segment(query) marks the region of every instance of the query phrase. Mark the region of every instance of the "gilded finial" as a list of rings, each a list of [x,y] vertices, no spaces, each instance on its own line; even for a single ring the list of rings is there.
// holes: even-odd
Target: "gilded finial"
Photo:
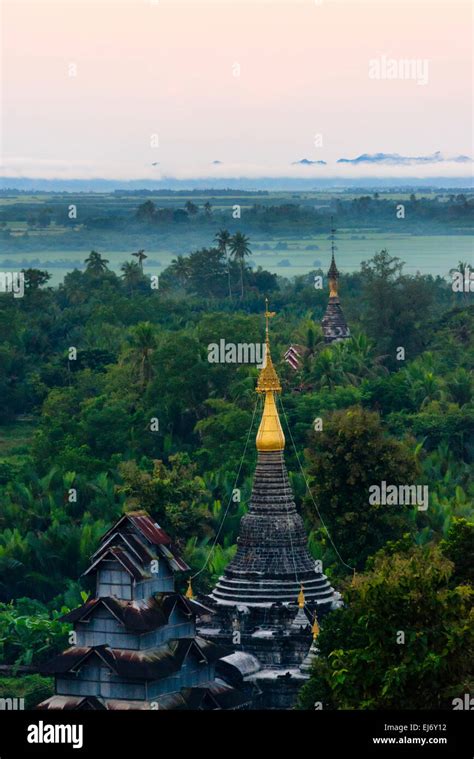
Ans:
[[[319,635],[320,631],[320,629],[317,618],[315,613],[313,624],[311,629],[313,636],[313,640],[316,640]]]
[[[280,451],[284,449],[285,439],[276,407],[274,393],[282,390],[280,382],[271,358],[269,332],[269,319],[275,316],[275,312],[270,312],[268,308],[268,298],[265,303],[266,337],[264,366],[260,371],[256,391],[265,394],[265,400],[263,413],[256,439],[256,446],[258,451]]]
[[[185,597],[192,600],[194,598],[193,594],[192,585],[192,581],[190,577],[188,580],[188,587],[185,594]]]
[[[270,349],[269,330],[269,319],[275,316],[277,313],[268,311],[268,300],[266,297],[265,303],[266,337],[264,367],[261,369],[257,385],[257,392],[262,393],[270,391],[277,392],[281,392],[281,387],[280,382],[272,361]]]
[[[269,344],[269,319],[275,316],[277,312],[270,312],[268,309],[268,302],[269,304],[268,298],[265,298],[265,308],[266,330],[266,339],[267,347]]]
[[[300,609],[304,608],[305,604],[305,599],[303,586],[301,583],[301,588],[298,597],[298,605]]]

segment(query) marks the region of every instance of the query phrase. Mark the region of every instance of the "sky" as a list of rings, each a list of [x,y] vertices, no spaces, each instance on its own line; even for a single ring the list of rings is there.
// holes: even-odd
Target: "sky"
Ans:
[[[372,3],[355,0],[71,0],[3,0],[1,158],[2,177],[148,179],[206,177],[469,176],[473,164],[451,160],[460,155],[472,157],[472,5],[466,0],[378,0]],[[403,160],[339,164],[337,159],[379,153],[402,155]],[[406,161],[432,155],[439,151],[438,160]],[[301,159],[324,163],[298,164]]]

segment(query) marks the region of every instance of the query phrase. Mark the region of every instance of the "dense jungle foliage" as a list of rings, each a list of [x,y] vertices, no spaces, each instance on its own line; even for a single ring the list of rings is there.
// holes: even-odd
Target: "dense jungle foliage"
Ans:
[[[178,258],[161,274],[157,290],[143,273],[140,256],[123,264],[121,277],[108,270],[106,257],[92,250],[83,271],[72,271],[58,288],[49,288],[47,271],[26,270],[24,298],[0,294],[0,660],[15,666],[37,664],[66,645],[69,626],[57,620],[62,609],[76,607],[91,588],[80,578],[100,537],[125,508],[144,507],[171,534],[193,570],[202,567],[235,487],[240,488],[241,502],[232,501],[215,549],[194,591],[207,592],[234,553],[239,524],[250,495],[259,412],[254,391],[258,370],[253,364],[209,363],[208,346],[213,343],[261,343],[264,339],[264,299],[267,294],[276,316],[271,323],[272,355],[283,384],[281,415],[287,442],[285,456],[296,498],[305,520],[312,554],[323,561],[324,571],[344,594],[346,606],[325,618],[319,640],[320,654],[311,680],[302,693],[299,707],[360,708],[438,707],[472,688],[472,556],[474,544],[473,487],[470,478],[473,456],[473,312],[468,293],[454,293],[448,278],[404,274],[403,263],[384,250],[362,264],[360,271],[340,277],[340,296],[353,339],[327,347],[319,324],[327,303],[327,286],[314,288],[318,270],[290,281],[247,266],[251,240],[222,232],[211,246]],[[413,483],[429,486],[429,508],[368,505],[368,486],[383,480],[395,484]],[[298,371],[282,360],[289,345],[297,346],[302,358]],[[34,692],[51,686],[31,677]],[[399,629],[407,633],[404,645],[395,642]]]

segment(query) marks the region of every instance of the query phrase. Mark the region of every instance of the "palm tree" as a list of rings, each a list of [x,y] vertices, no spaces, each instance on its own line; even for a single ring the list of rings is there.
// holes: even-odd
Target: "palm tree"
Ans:
[[[87,272],[97,276],[105,273],[108,269],[107,265],[109,262],[109,260],[102,258],[101,254],[93,250],[92,250],[90,254],[86,260],[85,258],[86,268]]]
[[[443,400],[445,394],[436,375],[435,371],[426,367],[425,361],[419,361],[412,364],[404,370],[410,389],[410,395],[414,404],[421,410],[432,401],[437,400]],[[430,355],[428,352],[423,358]]]
[[[383,374],[388,374],[388,369],[383,365],[386,355],[376,355],[375,350],[375,343],[368,338],[363,332],[352,336],[352,339],[339,344],[346,376],[354,386],[360,385],[364,378],[374,378]]]
[[[244,285],[243,278],[245,257],[250,255],[251,251],[249,245],[249,238],[240,232],[236,232],[230,242],[230,247],[231,253],[235,261],[239,263],[241,274],[241,299],[244,295]]]
[[[227,265],[228,288],[229,290],[229,298],[232,298],[231,286],[230,271],[229,259],[228,254],[228,246],[230,243],[232,238],[230,233],[228,230],[222,229],[214,236],[218,246],[218,250],[225,256]]]
[[[142,389],[144,389],[153,377],[152,355],[157,345],[157,341],[155,329],[150,322],[141,322],[131,328],[129,334],[128,338],[131,348],[129,355],[136,369],[139,376]]]
[[[177,258],[173,259],[169,268],[176,277],[181,285],[184,287],[189,277],[190,272],[189,265],[189,259],[182,255],[178,255]]]
[[[316,359],[313,372],[320,388],[328,387],[330,389],[339,384],[343,384],[344,380],[344,370],[341,361],[341,354],[340,344],[336,344],[330,348],[324,348],[318,355]]]
[[[123,273],[122,277],[127,286],[130,288],[130,291],[133,295],[134,286],[138,284],[143,276],[139,264],[134,262],[125,262],[120,268]]]
[[[463,406],[471,401],[473,389],[473,381],[472,374],[463,367],[458,367],[454,373],[449,377],[446,383],[451,397],[459,406]]]
[[[144,249],[141,249],[136,252],[131,254],[138,259],[138,263],[140,267],[140,269],[143,275],[143,262],[147,257],[144,252]]]

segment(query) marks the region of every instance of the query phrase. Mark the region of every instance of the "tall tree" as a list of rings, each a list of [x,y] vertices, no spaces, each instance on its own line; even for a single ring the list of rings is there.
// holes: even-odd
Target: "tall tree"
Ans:
[[[367,557],[383,546],[386,541],[396,539],[411,528],[409,515],[415,507],[407,505],[396,506],[371,504],[369,500],[371,486],[380,485],[382,481],[395,485],[415,484],[418,472],[414,450],[406,443],[386,435],[378,414],[355,407],[325,415],[323,432],[313,432],[307,454],[310,463],[309,470],[312,480],[311,491],[325,524],[344,561],[351,566],[363,567]],[[312,500],[307,498],[305,505],[307,517],[315,526],[319,526],[319,518]],[[327,542],[327,534],[321,529],[321,538]]]
[[[189,258],[179,255],[172,260],[169,268],[172,273],[177,279],[179,283],[184,288],[190,276],[190,271]]]
[[[45,284],[51,279],[51,275],[46,271],[33,268],[29,268],[27,269],[22,269],[22,273],[24,274],[24,280],[26,289],[31,290],[36,290]]]
[[[136,252],[132,253],[132,256],[136,257],[138,259],[138,263],[140,267],[141,272],[143,273],[143,262],[147,257],[144,251],[144,249],[140,249]]]
[[[230,247],[231,253],[235,261],[239,264],[240,268],[241,294],[242,299],[244,295],[244,270],[245,258],[251,254],[251,250],[249,246],[249,238],[240,232],[236,232],[230,242]]]
[[[139,264],[134,262],[126,262],[121,266],[122,276],[125,283],[129,288],[131,293],[133,294],[135,288],[139,283],[143,276]]]
[[[86,268],[86,272],[98,276],[102,274],[108,270],[108,266],[109,260],[102,258],[101,254],[96,251],[92,250],[90,254],[86,260],[85,258]]]
[[[227,266],[227,273],[229,294],[229,298],[233,297],[232,296],[231,285],[230,268],[230,264],[228,252],[228,247],[230,244],[232,237],[229,231],[225,229],[221,229],[215,236],[215,241],[217,242],[218,250],[222,253],[225,258]]]
[[[157,341],[155,329],[151,323],[147,322],[141,322],[130,329],[128,340],[131,348],[129,355],[136,369],[142,389],[146,388],[153,376],[153,372],[152,355],[157,345]]]
[[[315,702],[321,702],[323,709],[453,709],[455,699],[463,700],[472,685],[472,655],[474,643],[472,620],[473,586],[458,584],[453,588],[453,565],[437,547],[429,546],[391,555],[381,554],[376,559],[372,570],[356,578],[345,594],[346,606],[325,617],[318,641],[319,655],[314,662],[312,676],[300,693],[298,708],[315,710]]]

